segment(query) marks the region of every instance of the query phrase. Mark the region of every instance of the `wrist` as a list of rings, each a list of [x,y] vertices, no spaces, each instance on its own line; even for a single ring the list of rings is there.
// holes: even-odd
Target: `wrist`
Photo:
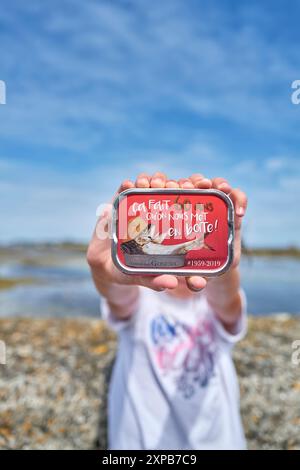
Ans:
[[[139,303],[139,292],[137,287],[132,288],[124,290],[124,286],[116,285],[116,290],[114,290],[113,295],[106,296],[106,299],[112,312],[118,319],[123,320],[128,320],[133,314],[137,310]]]
[[[240,293],[240,276],[238,267],[234,267],[218,278],[216,278],[209,280],[206,289],[206,296],[209,304],[220,320],[224,325],[228,329],[236,324],[241,314],[242,308],[242,303]]]
[[[228,331],[232,333],[235,330],[236,326],[240,319],[242,314],[242,301],[241,296],[239,291],[231,299],[231,301],[226,303],[224,306],[215,306],[214,310],[215,314],[219,320]]]
[[[213,288],[217,287],[218,289],[221,288],[235,287],[239,286],[239,277],[240,279],[239,270],[239,266],[234,266],[236,267],[232,267],[227,271],[223,274],[212,278],[209,278],[208,281],[207,288]],[[238,279],[238,284],[237,282]]]
[[[102,273],[100,275],[99,270],[92,271],[92,276],[96,287],[101,296],[105,298],[108,304],[114,315],[121,319],[129,318],[135,309],[136,307],[139,295],[138,287],[133,285],[127,285],[121,284],[114,282],[107,277]]]

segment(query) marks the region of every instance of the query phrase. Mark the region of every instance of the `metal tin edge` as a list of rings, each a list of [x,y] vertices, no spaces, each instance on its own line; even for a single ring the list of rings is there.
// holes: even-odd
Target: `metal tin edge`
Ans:
[[[216,189],[207,189],[203,190],[195,188],[191,189],[161,188],[130,188],[117,195],[114,199],[113,203],[112,218],[112,235],[111,254],[114,264],[124,273],[130,275],[135,275],[142,274],[146,275],[169,274],[178,276],[197,275],[202,275],[208,277],[214,277],[222,275],[228,270],[232,263],[234,255],[234,239],[235,235],[234,226],[234,208],[233,203],[229,196],[223,192]],[[204,269],[200,270],[185,269],[183,270],[158,268],[154,270],[150,270],[146,268],[131,268],[123,264],[118,257],[117,248],[118,244],[117,233],[117,221],[118,207],[121,201],[129,194],[133,194],[166,193],[175,194],[179,194],[196,193],[216,195],[225,201],[228,208],[227,212],[228,216],[227,220],[229,233],[228,240],[228,254],[227,259],[224,265],[221,269],[209,270]]]

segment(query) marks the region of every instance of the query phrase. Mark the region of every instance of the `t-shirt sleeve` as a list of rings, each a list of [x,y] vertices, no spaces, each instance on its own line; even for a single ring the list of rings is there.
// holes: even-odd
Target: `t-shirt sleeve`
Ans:
[[[247,302],[245,293],[243,289],[240,289],[239,294],[240,292],[242,306],[241,313],[239,319],[234,328],[232,332],[227,331],[222,323],[218,318],[216,314],[208,304],[208,308],[212,316],[215,327],[216,332],[221,341],[225,343],[230,346],[234,346],[238,342],[244,338],[247,332]]]
[[[101,297],[100,301],[100,305],[101,317],[107,323],[109,327],[117,333],[119,333],[123,330],[131,327],[134,325],[139,307],[140,299],[138,298],[135,305],[133,307],[134,310],[132,314],[128,319],[122,320],[118,319],[117,317],[111,309],[105,297]]]

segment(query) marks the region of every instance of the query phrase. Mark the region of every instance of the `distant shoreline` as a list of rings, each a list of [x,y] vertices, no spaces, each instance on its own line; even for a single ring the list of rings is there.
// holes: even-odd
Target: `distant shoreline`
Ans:
[[[6,244],[0,245],[0,255],[5,252],[7,254],[7,250],[16,251],[31,248],[40,251],[44,249],[47,250],[62,250],[80,254],[80,253],[85,254],[88,246],[86,243],[73,242],[69,241],[65,241],[63,242],[30,242]],[[259,256],[282,257],[300,258],[300,247],[289,246],[291,247],[259,247],[255,248],[243,247],[242,251],[245,256]]]
[[[290,248],[243,248],[242,253],[247,256],[262,256],[279,257],[283,257],[300,258],[300,248],[292,247],[288,247]]]

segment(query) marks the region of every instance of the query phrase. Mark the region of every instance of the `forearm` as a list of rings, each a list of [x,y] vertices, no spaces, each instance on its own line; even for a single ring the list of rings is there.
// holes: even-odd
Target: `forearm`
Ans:
[[[242,304],[241,297],[239,293],[240,285],[240,276],[238,267],[230,269],[227,273],[219,277],[209,280],[206,289],[207,300],[209,304],[215,312],[219,319],[223,324],[226,329],[231,330],[236,324],[241,314],[242,308]]]
[[[92,276],[96,287],[98,291],[107,301],[111,310],[116,317],[121,320],[129,319],[134,312],[138,302],[139,298],[139,290],[138,286],[124,285],[119,284],[104,280],[102,276],[99,276],[99,274],[92,270]]]

